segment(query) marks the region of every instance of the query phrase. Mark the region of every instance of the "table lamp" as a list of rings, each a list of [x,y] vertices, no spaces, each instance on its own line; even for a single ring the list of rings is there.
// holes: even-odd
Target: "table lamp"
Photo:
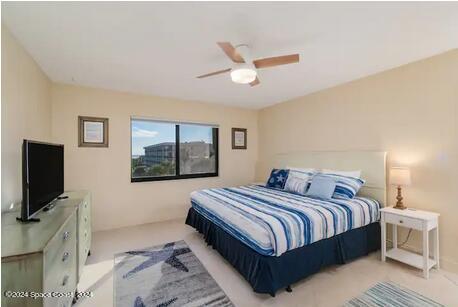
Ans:
[[[407,208],[408,207],[405,207],[402,201],[403,199],[401,192],[401,187],[403,186],[407,186],[411,184],[411,179],[410,172],[409,168],[405,167],[392,167],[390,170],[390,184],[393,185],[397,186],[397,198],[396,196],[397,201],[395,206],[394,207],[395,209],[399,209],[403,210]]]

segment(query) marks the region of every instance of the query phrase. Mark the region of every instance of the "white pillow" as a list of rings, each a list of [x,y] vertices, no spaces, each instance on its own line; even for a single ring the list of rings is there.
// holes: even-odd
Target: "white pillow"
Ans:
[[[303,172],[308,173],[317,173],[317,169],[311,168],[299,168],[287,166],[286,169],[287,169],[295,171]]]
[[[361,170],[349,171],[342,171],[327,169],[323,169],[322,168],[321,173],[326,174],[333,174],[350,177],[357,178],[361,178]]]
[[[312,177],[313,177],[314,173],[310,172],[305,172],[293,170],[290,169],[284,188],[286,191],[295,193],[305,195],[309,182],[310,182]]]

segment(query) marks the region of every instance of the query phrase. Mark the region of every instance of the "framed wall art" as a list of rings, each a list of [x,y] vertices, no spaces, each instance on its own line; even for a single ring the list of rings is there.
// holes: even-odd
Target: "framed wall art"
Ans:
[[[232,128],[232,149],[247,149],[247,129],[243,128]]]
[[[104,118],[83,116],[78,116],[78,131],[79,147],[108,147],[108,118]]]

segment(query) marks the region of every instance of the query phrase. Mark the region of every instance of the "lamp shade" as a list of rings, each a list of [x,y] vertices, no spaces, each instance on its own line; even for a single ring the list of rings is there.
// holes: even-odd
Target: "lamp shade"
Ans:
[[[389,175],[390,180],[390,184],[398,186],[407,186],[411,184],[411,180],[410,169],[406,167],[392,167],[390,170],[390,177]]]

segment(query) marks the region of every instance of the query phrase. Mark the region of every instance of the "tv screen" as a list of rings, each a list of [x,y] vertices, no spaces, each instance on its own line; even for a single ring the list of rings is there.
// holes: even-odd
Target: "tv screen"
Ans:
[[[24,140],[23,145],[23,202],[21,214],[22,220],[28,220],[35,214],[64,192],[64,146],[62,145],[37,142]]]

